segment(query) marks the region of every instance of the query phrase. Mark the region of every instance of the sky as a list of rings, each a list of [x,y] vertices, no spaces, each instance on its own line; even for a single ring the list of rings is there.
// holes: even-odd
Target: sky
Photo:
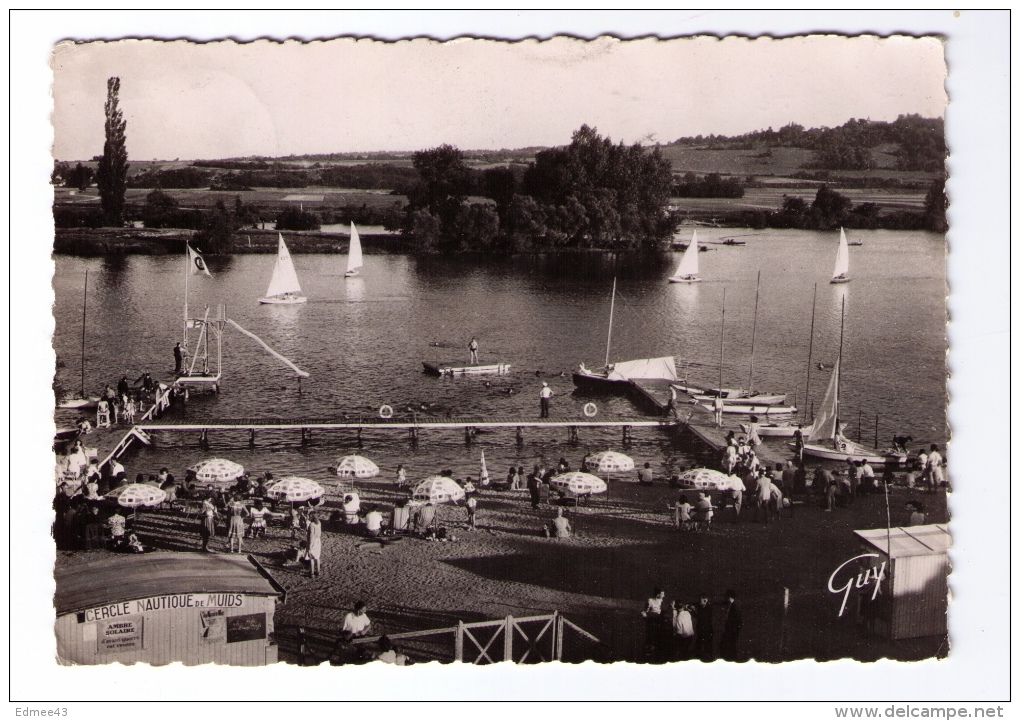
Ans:
[[[940,38],[817,35],[782,39],[726,37],[622,40],[605,36],[592,40],[562,37],[511,42],[464,38],[443,42],[422,38],[392,42],[350,37],[309,43],[268,41],[200,43],[149,39],[57,44],[52,52],[54,157],[63,160],[86,160],[102,152],[107,77],[121,77],[120,106],[126,120],[129,158],[165,160],[339,152],[410,151],[449,143],[465,150],[561,145],[585,122],[617,142],[671,142],[679,137],[711,134],[732,135],[796,122],[806,127],[837,126],[854,117],[889,121],[906,112],[942,118],[946,105],[944,48]]]

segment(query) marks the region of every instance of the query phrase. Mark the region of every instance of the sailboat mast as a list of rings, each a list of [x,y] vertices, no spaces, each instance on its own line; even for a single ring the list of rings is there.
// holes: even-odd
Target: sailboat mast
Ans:
[[[88,270],[86,267],[85,274],[85,284],[83,298],[82,333],[81,354],[81,397],[85,398],[85,352],[86,330],[87,296]]]
[[[719,379],[718,392],[721,396],[723,385],[723,369],[724,347],[724,334],[725,312],[725,288],[723,288],[722,305],[722,317],[720,329],[720,351],[719,374]]]
[[[841,324],[839,350],[837,365],[835,372],[837,373],[836,384],[835,413],[835,425],[834,434],[839,436],[840,430],[840,395],[842,354],[844,335],[845,303],[845,294],[842,299],[841,308]]]
[[[616,278],[614,277],[611,301],[611,307],[609,321],[609,329],[607,339],[607,345],[605,365],[608,369],[609,363],[611,338],[615,300]]]
[[[807,367],[807,377],[803,408],[802,409],[804,416],[802,420],[807,420],[807,408],[810,396],[809,396],[813,350],[813,342],[817,293],[817,282],[814,287],[811,322],[809,340],[809,351]]]
[[[754,352],[755,345],[757,318],[759,298],[760,288],[760,280],[761,272],[759,269],[757,277],[754,317],[752,329],[752,335],[750,355],[749,379],[747,388],[749,393],[753,391]]]

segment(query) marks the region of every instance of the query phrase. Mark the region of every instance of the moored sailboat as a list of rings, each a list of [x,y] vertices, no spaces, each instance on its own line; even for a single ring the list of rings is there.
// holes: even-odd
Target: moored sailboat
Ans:
[[[673,276],[669,277],[669,282],[674,283],[678,283],[701,282],[699,275],[697,231],[695,230],[690,244],[684,252]]]
[[[849,268],[849,254],[847,238],[844,230],[841,226],[840,231],[840,237],[832,277],[829,283],[845,283],[850,281]]]
[[[347,268],[344,274],[345,277],[355,277],[360,275],[360,269],[363,265],[362,248],[359,234],[353,222],[351,222],[350,244],[348,256]]]
[[[271,280],[265,297],[259,299],[259,303],[266,304],[295,304],[304,303],[308,300],[302,293],[300,284],[288,249],[281,234],[279,234],[278,255]]]
[[[906,459],[906,454],[880,452],[849,440],[842,434],[845,424],[840,422],[840,395],[842,348],[843,344],[843,317],[845,310],[845,299],[841,316],[840,349],[823,399],[813,423],[809,429],[803,451],[804,455],[827,460],[840,461],[851,459],[855,461],[863,460],[874,466],[897,465]]]
[[[574,385],[581,390],[596,392],[630,390],[632,379],[664,379],[672,382],[677,380],[674,356],[618,362],[613,364],[609,363],[616,287],[616,281],[614,277],[609,320],[605,366],[599,369],[589,369],[582,363],[572,375]]]

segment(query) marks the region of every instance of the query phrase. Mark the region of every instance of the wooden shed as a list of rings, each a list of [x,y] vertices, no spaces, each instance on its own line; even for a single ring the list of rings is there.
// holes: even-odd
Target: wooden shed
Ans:
[[[886,565],[879,592],[872,602],[872,593],[860,593],[860,620],[874,632],[891,639],[898,639],[947,634],[949,560],[947,555],[952,540],[946,525],[934,524],[902,528],[859,530],[854,533],[862,543],[866,552],[877,554],[872,566]]]
[[[151,553],[135,555],[117,555],[77,565],[57,568],[55,574],[56,639],[59,660],[63,665],[146,662],[157,666],[180,661],[187,665],[214,663],[244,666],[266,665],[278,661],[278,650],[274,638],[274,617],[277,600],[284,601],[286,592],[252,556],[199,553]]]

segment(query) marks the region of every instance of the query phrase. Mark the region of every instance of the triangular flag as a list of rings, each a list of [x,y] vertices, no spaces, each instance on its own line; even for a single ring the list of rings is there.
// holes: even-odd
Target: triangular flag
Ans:
[[[196,274],[203,273],[207,276],[211,277],[211,274],[208,269],[203,257],[195,251],[189,245],[187,246],[189,257],[189,261],[191,265],[191,270],[192,274]]]

